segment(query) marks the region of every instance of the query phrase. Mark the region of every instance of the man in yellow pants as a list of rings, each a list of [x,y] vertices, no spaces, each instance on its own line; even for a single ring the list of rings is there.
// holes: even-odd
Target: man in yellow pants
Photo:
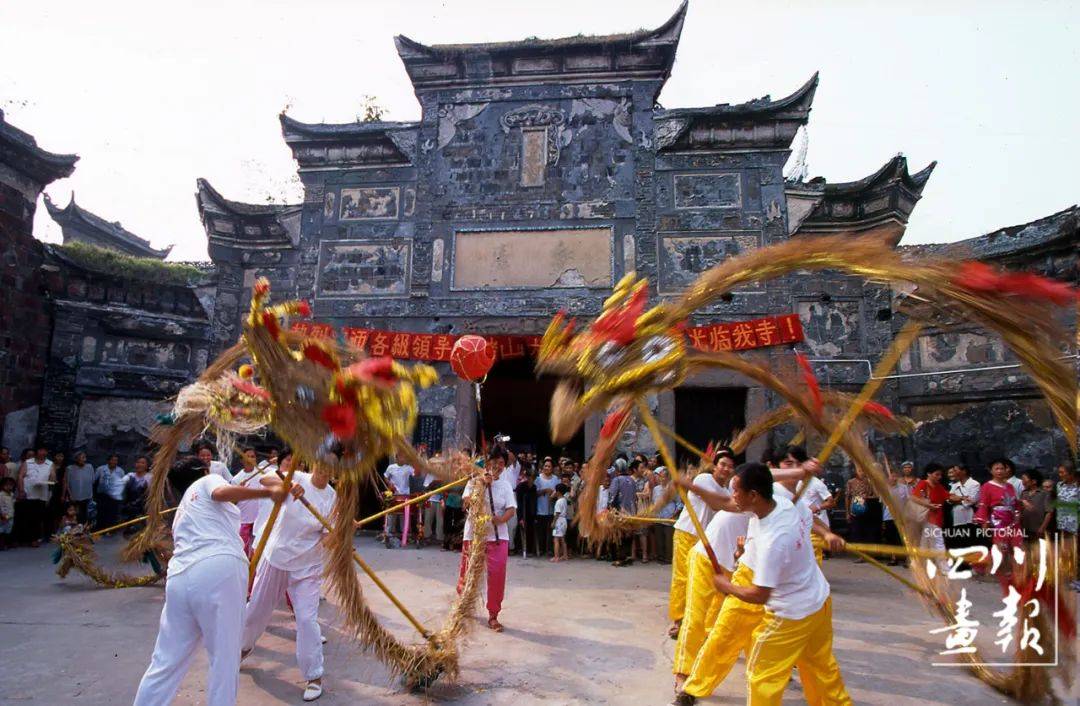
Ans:
[[[805,696],[810,704],[850,704],[831,651],[831,603],[828,599],[828,585],[814,560],[810,544],[810,529],[822,534],[834,549],[842,548],[843,540],[814,522],[808,507],[801,502],[797,510],[772,483],[772,474],[761,464],[745,464],[731,485],[736,505],[751,512],[746,548],[733,578],[716,577],[717,591],[727,595],[712,631],[698,654],[688,678],[672,704],[686,706],[711,693],[731,670],[740,652],[749,652],[747,678],[751,704],[779,704],[793,666],[798,665]],[[812,470],[817,462],[809,462],[805,470]]]
[[[703,527],[707,526],[713,515],[713,511],[701,497],[690,493],[688,497],[690,505],[683,508],[674,526],[672,554],[672,573],[669,597],[669,617],[673,621],[668,634],[673,639],[677,639],[685,610],[690,551],[698,540],[690,513],[693,507]],[[692,480],[693,486],[718,494],[723,491],[716,469],[714,457],[713,471],[700,473]]]
[[[699,540],[690,551],[689,566],[684,614],[676,645],[673,669],[677,691],[689,673],[698,652],[714,623],[723,599],[713,586],[714,567],[705,547]],[[746,534],[749,516],[740,512],[716,511],[718,506],[708,493],[701,496],[715,513],[705,529],[706,537],[722,572],[729,576],[735,569],[738,539]],[[725,448],[717,452],[714,465],[721,485],[721,494],[730,497],[726,486],[735,468],[733,451]]]

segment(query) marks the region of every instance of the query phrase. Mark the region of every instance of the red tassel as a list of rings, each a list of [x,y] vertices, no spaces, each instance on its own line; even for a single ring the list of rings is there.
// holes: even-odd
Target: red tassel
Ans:
[[[614,435],[621,426],[629,414],[629,409],[622,409],[608,415],[603,424],[600,433],[600,437],[606,439]]]
[[[872,401],[867,401],[864,406],[864,411],[867,413],[882,417],[890,420],[894,418],[894,414],[885,406],[879,403]]]
[[[714,453],[714,443],[711,439],[708,443],[704,452],[704,459],[711,463],[713,459]]]
[[[263,326],[265,327],[274,339],[279,339],[281,332],[277,317],[272,313],[268,311],[263,311],[261,317]]]
[[[306,359],[329,370],[334,371],[338,370],[340,366],[334,358],[325,350],[319,345],[315,343],[305,343],[303,347],[303,354]]]
[[[296,313],[301,316],[307,318],[311,317],[312,311],[309,302],[302,300],[296,303]]]
[[[1040,301],[1048,301],[1061,306],[1070,305],[1080,297],[1080,292],[1066,283],[1025,272],[1001,272],[982,262],[969,261],[961,264],[953,279],[953,283],[978,292],[993,293]]]
[[[815,414],[820,416],[823,410],[823,399],[821,390],[817,379],[808,360],[800,353],[795,353],[796,361],[801,370],[803,379],[808,388],[813,401]]]
[[[270,290],[270,285],[268,280],[264,278],[259,278],[256,282],[253,288],[253,291],[256,296],[264,296],[268,294]]]
[[[376,358],[369,358],[349,366],[348,372],[363,382],[368,383],[373,382],[393,385],[399,381],[393,370],[394,359],[388,355]]]
[[[324,407],[322,413],[322,419],[328,426],[333,435],[340,440],[345,440],[352,437],[356,431],[357,421],[356,412],[351,406],[343,404],[331,404]]]
[[[600,337],[614,342],[620,345],[626,345],[633,341],[636,331],[636,320],[644,313],[647,293],[644,287],[634,293],[629,302],[619,308],[606,313],[595,321],[591,328],[593,333]]]

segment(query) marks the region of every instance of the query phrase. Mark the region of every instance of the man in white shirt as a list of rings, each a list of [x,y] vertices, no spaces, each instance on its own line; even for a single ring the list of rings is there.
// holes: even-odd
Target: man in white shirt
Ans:
[[[981,484],[970,477],[968,470],[963,464],[956,464],[949,469],[950,484],[948,501],[952,506],[952,527],[945,530],[946,548],[958,548],[976,545],[979,541],[976,535],[974,520],[974,508],[978,503]]]
[[[1006,473],[1006,480],[1014,489],[1017,498],[1020,498],[1023,492],[1023,484],[1020,478],[1016,477],[1015,472],[1015,464],[1009,459],[1005,458],[1001,460],[1005,467]]]
[[[288,594],[291,601],[296,623],[296,656],[302,677],[308,682],[302,697],[304,701],[313,701],[322,695],[323,658],[322,633],[317,621],[323,565],[325,556],[322,540],[327,531],[319,521],[298,499],[302,497],[324,517],[331,517],[337,494],[329,484],[329,473],[317,464],[313,473],[295,472],[292,481],[300,490],[284,502],[257,569],[250,599],[245,612],[242,653],[245,657],[253,648],[256,641],[269,624],[274,610]],[[265,487],[282,487],[282,480],[275,474],[263,474],[259,482]],[[280,456],[282,471],[286,473],[293,460],[287,451]],[[257,529],[259,533],[266,531],[264,526]]]
[[[684,613],[677,639],[672,669],[676,690],[680,689],[690,671],[696,656],[717,616],[722,598],[715,590],[712,579],[715,572],[708,552],[702,542],[698,540],[690,551]],[[713,515],[705,527],[705,535],[722,572],[730,574],[734,571],[738,537],[745,536],[749,518],[747,514],[715,510],[710,506]],[[735,468],[734,454],[729,448],[721,448],[714,456],[715,477],[720,485],[719,494],[729,496],[727,484]],[[701,497],[693,493],[692,498]]]
[[[407,500],[410,493],[409,480],[414,473],[413,466],[406,464],[398,464],[396,454],[392,454],[390,463],[384,473],[384,477],[393,495],[394,502],[398,503]],[[404,515],[400,513],[391,513],[386,516],[384,530],[388,537],[395,534],[402,536],[403,519]]]
[[[159,630],[150,664],[141,681],[133,706],[161,706],[172,701],[200,643],[206,646],[209,657],[209,671],[206,690],[209,706],[229,706],[236,701],[245,598],[247,589],[247,564],[239,534],[240,512],[233,503],[254,498],[283,499],[287,492],[284,486],[255,488],[232,486],[216,475],[204,475],[185,490],[174,518],[172,529],[175,550],[167,568],[169,572]]]
[[[793,667],[797,666],[808,703],[851,704],[832,650],[831,604],[829,586],[815,560],[809,537],[814,518],[808,507],[800,503],[795,505],[784,498],[773,498],[773,475],[762,464],[745,464],[739,468],[732,484],[732,498],[741,509],[751,513],[749,533],[752,537],[745,551],[753,553],[753,580],[749,586],[739,586],[726,576],[717,575],[714,579],[717,590],[747,603],[765,605],[764,620],[754,633],[754,643],[747,661],[748,703],[778,704],[790,679]]]
[[[115,525],[118,521],[121,503],[123,498],[125,471],[119,465],[119,455],[111,454],[108,458],[106,464],[98,467],[95,478],[95,501],[97,505],[97,527],[101,529]]]
[[[197,456],[201,464],[209,469],[209,473],[221,476],[227,482],[232,482],[233,475],[229,470],[227,466],[221,461],[214,460],[212,447],[208,445],[203,445],[198,448]]]
[[[505,591],[506,570],[508,554],[510,520],[514,517],[517,505],[515,494],[509,485],[495,480],[504,470],[507,458],[505,451],[495,447],[489,454],[483,474],[472,478],[466,485],[462,494],[463,506],[467,510],[457,591],[463,591],[471,544],[474,538],[472,513],[468,512],[473,494],[479,492],[485,496],[481,503],[481,514],[489,514],[491,519],[487,529],[486,543],[488,628],[500,633],[504,629],[498,620]]]
[[[17,484],[19,494],[25,499],[19,510],[21,514],[17,521],[21,529],[22,540],[28,542],[31,547],[38,547],[43,539],[47,538],[46,527],[46,508],[51,496],[51,486],[56,481],[56,471],[45,447],[41,446],[36,451],[35,455],[27,460],[21,469]]]
[[[690,514],[692,508],[696,513],[703,528],[707,526],[714,512],[700,495],[692,492],[688,494],[689,504],[682,509],[674,526],[674,534],[672,546],[672,570],[669,597],[669,617],[673,621],[668,633],[672,639],[677,639],[685,610],[690,551],[698,539]],[[715,457],[711,472],[700,472],[692,481],[692,486],[713,493],[720,493],[722,489],[719,479],[721,474],[716,470]]]
[[[804,501],[819,522],[828,529],[831,525],[827,511],[835,506],[836,500],[820,476],[824,474],[824,467],[819,465],[816,474],[797,484],[796,493],[803,484],[807,486],[800,499]],[[796,445],[788,445],[785,450],[785,456],[780,468],[799,468],[809,459],[804,447]],[[820,567],[824,557],[824,541],[819,534],[811,533],[811,539],[815,558]]]
[[[231,478],[231,484],[243,487],[256,488],[260,487],[260,480],[266,472],[273,474],[277,469],[276,465],[257,465],[257,456],[254,447],[247,447],[242,450],[241,457],[242,466],[235,475],[230,474]],[[258,499],[243,500],[237,503],[241,516],[239,532],[244,545],[245,556],[251,557],[254,545],[254,525],[259,515],[260,508],[266,501]]]

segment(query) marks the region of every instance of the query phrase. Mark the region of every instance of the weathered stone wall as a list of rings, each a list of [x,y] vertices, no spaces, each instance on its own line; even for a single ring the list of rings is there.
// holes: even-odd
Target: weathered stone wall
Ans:
[[[34,443],[51,326],[51,319],[40,268],[43,258],[43,246],[32,237],[32,226],[36,199],[42,187],[0,165],[0,224],[0,426],[3,430],[3,445],[11,447],[13,456]]]
[[[82,448],[103,454],[112,448],[128,456],[143,450],[152,415],[147,410],[165,411],[167,400],[205,368],[210,356],[210,321],[192,288],[141,281],[82,269],[55,257],[52,264],[59,269],[50,279],[49,291],[54,303],[55,319],[50,346],[39,429],[43,441],[54,449]]]

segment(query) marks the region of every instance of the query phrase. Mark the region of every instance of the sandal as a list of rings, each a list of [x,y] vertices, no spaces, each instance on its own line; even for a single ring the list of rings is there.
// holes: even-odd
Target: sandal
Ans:
[[[312,682],[309,681],[303,693],[303,701],[308,702],[318,699],[323,694],[323,689],[320,683]]]

